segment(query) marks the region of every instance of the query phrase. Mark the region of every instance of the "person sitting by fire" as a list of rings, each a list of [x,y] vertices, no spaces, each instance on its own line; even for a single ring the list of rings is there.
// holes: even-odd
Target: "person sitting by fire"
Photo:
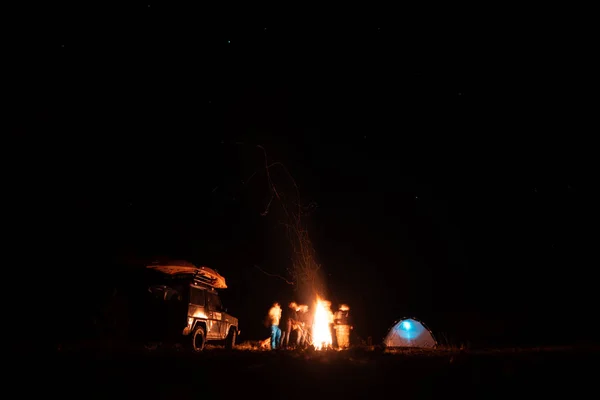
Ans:
[[[279,348],[281,340],[281,330],[279,327],[280,320],[281,318],[282,310],[278,302],[275,302],[269,311],[268,316],[270,322],[271,334],[271,349],[275,349]]]
[[[288,310],[286,313],[286,330],[284,334],[284,339],[283,344],[285,347],[289,347],[290,336],[293,331],[296,331],[297,336],[296,343],[297,345],[299,343],[299,339],[301,336],[301,329],[298,312],[300,311],[300,307],[296,302],[291,302],[288,306]]]
[[[349,312],[349,307],[343,303],[339,308],[335,315],[334,326],[338,348],[343,349],[348,348],[350,343],[350,331],[352,327],[350,323]]]

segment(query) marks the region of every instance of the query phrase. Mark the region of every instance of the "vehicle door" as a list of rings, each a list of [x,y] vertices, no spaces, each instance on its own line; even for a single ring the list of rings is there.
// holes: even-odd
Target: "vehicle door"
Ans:
[[[199,288],[194,286],[190,286],[190,300],[188,308],[188,318],[192,320],[190,328],[196,324],[196,321],[201,321],[206,323],[208,332],[211,328],[208,324],[207,317],[206,294],[206,290],[203,288]]]
[[[222,305],[219,296],[215,293],[206,291],[206,295],[208,312],[207,314],[209,322],[212,327],[211,332],[207,334],[207,338],[212,339],[224,339],[224,329],[225,329],[223,317],[224,315]]]

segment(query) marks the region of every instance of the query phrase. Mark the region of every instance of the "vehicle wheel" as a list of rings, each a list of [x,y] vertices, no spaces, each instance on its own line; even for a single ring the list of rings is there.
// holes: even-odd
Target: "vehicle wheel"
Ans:
[[[205,339],[205,333],[203,328],[202,327],[198,327],[194,332],[192,340],[193,350],[196,352],[201,352],[204,348],[206,340]]]
[[[229,333],[226,339],[226,348],[229,349],[233,349],[235,346],[236,339],[237,335],[237,332],[235,328],[230,328]]]

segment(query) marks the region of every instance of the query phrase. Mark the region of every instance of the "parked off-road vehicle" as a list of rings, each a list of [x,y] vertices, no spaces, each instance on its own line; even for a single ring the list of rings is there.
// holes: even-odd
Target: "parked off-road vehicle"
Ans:
[[[146,282],[147,293],[142,318],[146,323],[147,331],[154,340],[165,341],[174,341],[191,347],[195,351],[202,351],[206,343],[212,341],[224,341],[227,348],[234,348],[239,330],[238,319],[227,313],[227,309],[222,306],[218,290],[227,288],[224,277],[214,270],[203,266],[197,267],[187,262],[148,265],[149,276]]]

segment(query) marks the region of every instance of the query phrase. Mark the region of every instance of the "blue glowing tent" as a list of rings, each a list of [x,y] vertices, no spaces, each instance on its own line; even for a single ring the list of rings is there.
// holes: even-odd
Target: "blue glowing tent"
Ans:
[[[407,347],[432,348],[436,346],[437,342],[431,331],[420,321],[414,318],[403,318],[395,323],[393,325],[384,339],[383,344],[387,347]]]

